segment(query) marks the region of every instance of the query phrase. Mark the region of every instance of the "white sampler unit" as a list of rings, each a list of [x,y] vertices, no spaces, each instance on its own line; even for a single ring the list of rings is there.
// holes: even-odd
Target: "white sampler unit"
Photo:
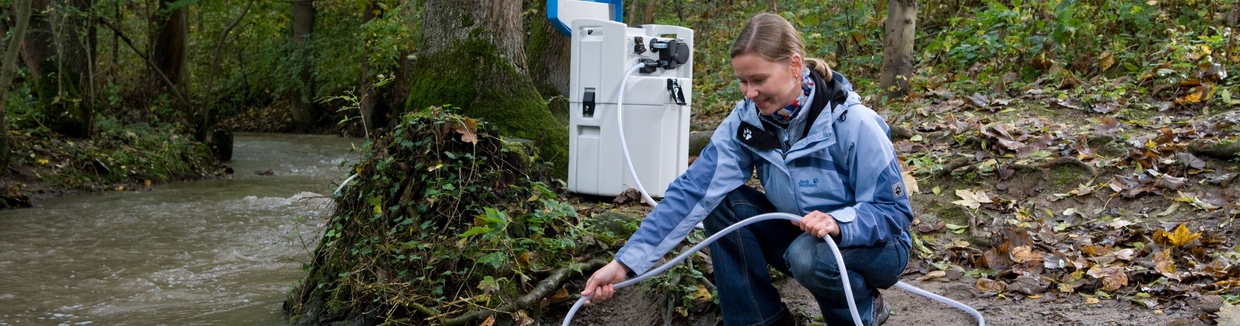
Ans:
[[[630,28],[620,22],[591,18],[571,20],[570,135],[568,190],[575,193],[606,196],[615,196],[630,188],[637,188],[622,152],[618,122],[619,108],[623,109],[624,134],[635,173],[651,197],[663,197],[668,185],[687,169],[689,124],[691,105],[693,31],[684,27],[660,25],[644,25],[638,28]],[[647,66],[629,76],[621,94],[621,84],[630,68],[644,62]]]

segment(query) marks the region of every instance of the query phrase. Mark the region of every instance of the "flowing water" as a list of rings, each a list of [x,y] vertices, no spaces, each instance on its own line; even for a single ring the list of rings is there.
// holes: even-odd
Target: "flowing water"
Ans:
[[[327,196],[349,171],[340,162],[358,157],[349,150],[363,141],[327,136],[245,134],[237,135],[233,161],[225,163],[236,169],[233,178],[154,185],[151,190],[123,191],[69,196],[37,202],[35,208],[0,211],[0,325],[282,325],[284,320],[280,308],[285,296],[303,276],[302,264],[307,261],[330,211]]]

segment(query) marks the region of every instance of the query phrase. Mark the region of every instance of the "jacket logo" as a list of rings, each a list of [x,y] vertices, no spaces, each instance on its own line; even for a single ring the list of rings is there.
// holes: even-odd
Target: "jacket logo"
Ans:
[[[818,186],[818,182],[819,182],[818,178],[815,178],[811,180],[805,179],[799,180],[798,185],[800,187],[812,188],[816,188]]]
[[[744,140],[748,141],[749,140],[752,138],[752,133],[750,129],[744,129],[743,132],[743,136]]]
[[[893,198],[899,198],[903,196],[904,196],[904,192],[903,185],[900,183],[896,183],[892,185]]]

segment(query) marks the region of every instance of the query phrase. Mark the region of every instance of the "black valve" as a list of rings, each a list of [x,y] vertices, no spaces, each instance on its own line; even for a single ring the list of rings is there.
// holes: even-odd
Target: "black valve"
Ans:
[[[661,41],[657,39],[651,39],[651,50],[659,54],[659,66],[665,69],[675,69],[684,63],[688,62],[691,50],[687,44],[674,39],[666,41]]]

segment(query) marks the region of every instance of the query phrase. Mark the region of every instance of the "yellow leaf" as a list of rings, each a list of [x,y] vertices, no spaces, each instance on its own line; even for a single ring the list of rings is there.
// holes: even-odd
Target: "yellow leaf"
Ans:
[[[123,186],[118,186],[117,189],[119,191],[123,191],[125,187]]]
[[[38,162],[41,165],[45,165],[49,163],[49,160],[47,159],[39,159]]]
[[[145,186],[150,187],[151,183],[151,180],[147,179],[143,181]]]
[[[1128,284],[1128,278],[1122,267],[1111,267],[1101,268],[1097,266],[1093,266],[1088,272],[1089,275],[1102,280],[1103,284],[1103,290],[1108,292],[1116,290]]]
[[[712,295],[710,291],[705,288],[702,284],[698,284],[695,291],[694,291],[693,295],[695,299],[703,300],[707,301],[712,300]]]
[[[558,300],[566,298],[570,295],[566,288],[562,287],[550,298],[553,300]]]
[[[1094,297],[1089,297],[1088,299],[1087,297],[1085,303],[1088,304],[1092,305],[1093,304],[1097,304],[1101,301],[1098,298]]]
[[[1173,247],[1180,247],[1200,237],[1201,233],[1191,233],[1185,224],[1180,224],[1171,232],[1167,232],[1163,230],[1159,230],[1154,233],[1153,238],[1157,243],[1169,244]]]
[[[1110,51],[1105,51],[1099,61],[1100,70],[1105,71],[1109,69],[1113,65],[1115,61],[1113,56]]]

